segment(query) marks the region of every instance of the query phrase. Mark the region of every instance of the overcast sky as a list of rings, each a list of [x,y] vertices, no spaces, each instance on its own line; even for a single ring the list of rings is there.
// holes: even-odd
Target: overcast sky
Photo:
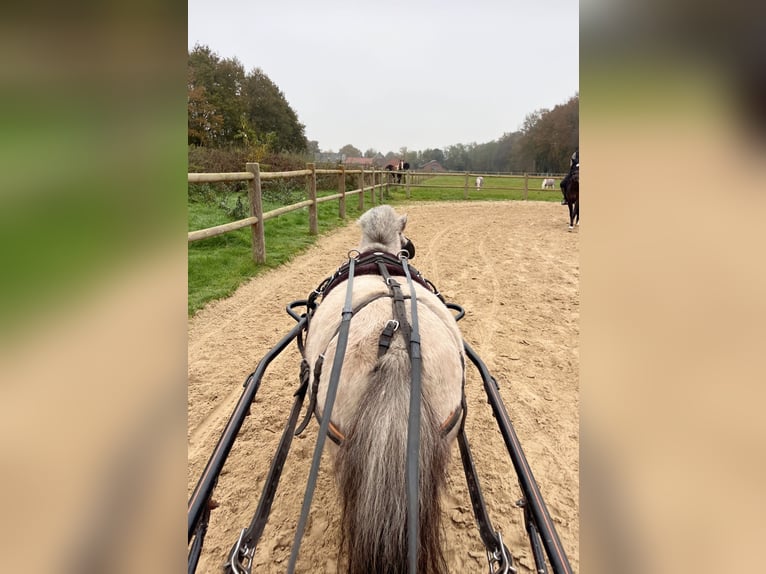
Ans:
[[[571,0],[423,0],[395,1],[341,0],[272,0],[266,1],[188,0],[188,47],[205,44],[222,58],[238,58],[247,73],[258,66],[279,87],[298,116],[309,140],[317,140],[322,151],[337,151],[348,143],[363,151],[372,148],[382,152],[446,147],[458,143],[485,143],[520,128],[527,113],[561,104],[579,92],[579,46],[578,2]]]

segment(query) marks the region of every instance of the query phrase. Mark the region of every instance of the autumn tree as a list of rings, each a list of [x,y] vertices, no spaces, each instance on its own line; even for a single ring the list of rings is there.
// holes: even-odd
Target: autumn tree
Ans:
[[[188,54],[188,112],[189,130],[188,139],[190,144],[215,147],[252,148],[256,146],[273,151],[304,152],[308,144],[305,135],[305,128],[279,88],[258,67],[246,76],[242,64],[235,58],[221,58],[207,46],[196,45]]]
[[[209,102],[206,88],[196,81],[193,70],[189,69],[187,75],[188,96],[187,100],[188,110],[188,141],[189,145],[212,146],[220,139],[222,130],[223,118],[217,111],[214,105]]]
[[[518,140],[514,154],[521,167],[524,171],[538,172],[567,172],[569,167],[569,159],[574,150],[578,148],[579,136],[579,96],[576,95],[564,104],[555,106],[552,110],[542,109],[528,114],[521,130],[521,136]]]
[[[243,123],[244,117],[244,103],[241,97],[245,74],[242,66],[237,59],[222,59],[207,47],[196,45],[189,55],[188,64],[189,79],[191,77],[191,89],[204,88],[205,101],[214,114],[220,116],[220,126],[217,132],[217,136],[211,143],[217,146],[223,146],[239,143],[248,134]]]

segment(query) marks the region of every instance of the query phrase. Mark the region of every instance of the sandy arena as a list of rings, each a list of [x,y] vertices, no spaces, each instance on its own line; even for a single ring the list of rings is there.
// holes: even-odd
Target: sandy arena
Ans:
[[[458,324],[466,341],[476,350],[500,385],[500,392],[574,571],[578,572],[579,500],[579,227],[568,233],[568,213],[558,202],[420,203],[395,209],[409,215],[406,233],[418,249],[412,264],[440,289],[446,300],[461,305],[467,314]],[[211,303],[188,322],[188,496],[192,491],[242,391],[242,383],[261,357],[296,324],[283,310],[292,300],[303,299],[341,264],[360,237],[359,227],[354,222],[329,234],[285,266],[252,279],[228,299]],[[219,507],[213,511],[197,573],[218,573],[241,529],[249,525],[297,388],[300,356],[294,343],[270,365],[251,411],[233,448],[213,496]],[[487,401],[478,371],[468,364],[466,386],[468,413],[466,428],[493,526],[501,532],[521,572],[534,572],[534,563],[523,523],[523,512],[514,505],[521,495],[513,467]],[[303,436],[294,439],[268,524],[255,555],[253,572],[285,573],[319,424],[313,419]],[[487,573],[486,556],[475,524],[457,445],[453,446],[447,492],[443,500],[446,553],[451,572]],[[330,460],[324,457],[296,573],[336,572],[339,522],[337,498]]]

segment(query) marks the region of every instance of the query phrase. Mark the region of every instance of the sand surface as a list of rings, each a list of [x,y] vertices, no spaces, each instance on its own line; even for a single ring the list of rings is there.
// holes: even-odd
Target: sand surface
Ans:
[[[579,228],[569,233],[567,208],[548,202],[421,203],[396,209],[409,215],[406,233],[418,249],[412,264],[437,286],[448,301],[462,305],[467,315],[458,323],[467,342],[475,349],[499,383],[502,397],[574,571],[578,573],[579,499],[579,261]],[[228,299],[211,303],[188,322],[188,491],[190,495],[241,394],[243,382],[261,358],[296,324],[283,310],[290,301],[306,298],[321,280],[333,272],[359,240],[359,228],[353,223],[320,239],[314,246],[282,267],[252,279]],[[300,356],[294,343],[271,364],[213,494],[216,502],[197,573],[218,573],[241,529],[249,525],[297,388]],[[521,572],[534,572],[534,564],[523,523],[523,512],[514,505],[521,495],[514,470],[489,406],[477,370],[468,365],[466,387],[469,414],[466,427],[493,526],[500,530]],[[318,428],[314,419],[304,434],[294,440],[268,524],[255,555],[254,572],[285,572]],[[487,561],[475,524],[459,454],[455,444],[444,501],[446,550],[451,572],[487,572]],[[330,458],[324,457],[296,572],[336,572],[339,534],[338,505]]]

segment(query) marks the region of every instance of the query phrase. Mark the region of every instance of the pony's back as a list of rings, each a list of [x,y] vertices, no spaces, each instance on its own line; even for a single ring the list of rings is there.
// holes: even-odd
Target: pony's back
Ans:
[[[351,321],[347,348],[331,419],[344,438],[337,450],[335,467],[341,501],[341,562],[348,573],[407,573],[407,528],[406,457],[411,371],[408,343],[397,329],[387,352],[378,357],[378,345],[381,332],[393,316],[392,301],[383,278],[375,275],[364,275],[354,278],[352,306],[358,309]],[[463,379],[462,338],[451,313],[436,296],[421,285],[415,284],[422,355],[422,392],[419,461],[419,572],[425,574],[448,572],[440,540],[441,492],[445,484],[451,441],[458,426],[446,437],[441,426],[460,407]],[[320,304],[311,320],[305,350],[313,381],[316,362],[320,355],[324,356],[317,396],[318,413],[324,417],[325,400],[334,358],[346,283],[333,289]],[[407,296],[410,291],[403,277],[395,277]],[[413,322],[407,301],[407,320]]]

